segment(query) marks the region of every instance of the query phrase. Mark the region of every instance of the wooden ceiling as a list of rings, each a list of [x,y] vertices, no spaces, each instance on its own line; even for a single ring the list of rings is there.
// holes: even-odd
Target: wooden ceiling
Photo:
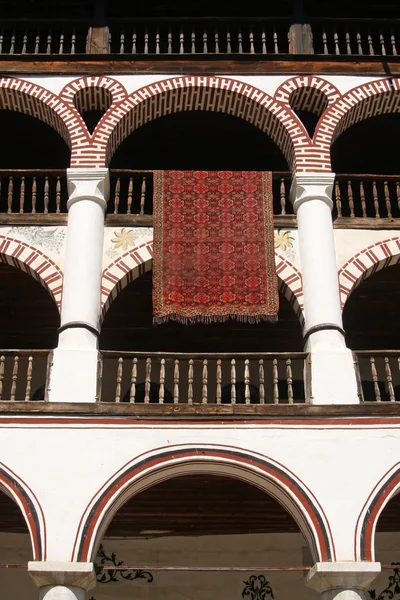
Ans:
[[[165,481],[150,488],[133,497],[117,512],[107,530],[106,536],[127,537],[189,536],[245,534],[250,533],[289,533],[298,532],[299,528],[294,520],[278,502],[256,487],[235,479],[213,475],[193,475],[178,477]],[[0,532],[27,533],[28,529],[18,506],[7,496],[0,491]],[[400,532],[400,494],[391,499],[379,518],[377,532]]]

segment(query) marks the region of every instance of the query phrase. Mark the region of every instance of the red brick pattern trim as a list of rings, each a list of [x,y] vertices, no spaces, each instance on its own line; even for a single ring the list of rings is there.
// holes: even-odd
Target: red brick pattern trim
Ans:
[[[0,77],[0,109],[5,109],[25,113],[41,120],[54,128],[57,132],[66,142],[71,147],[84,137],[85,125],[76,109],[65,104],[61,98],[50,91],[32,82],[14,78]]]
[[[103,272],[102,276],[101,293],[101,321],[102,321],[111,304],[122,290],[131,282],[144,273],[152,269],[153,242],[149,241],[137,247],[130,249],[119,258],[108,266]],[[302,326],[304,326],[303,305],[303,297],[302,280],[300,272],[286,259],[275,253],[276,269],[279,281],[279,289],[291,304]]]
[[[0,262],[8,264],[27,273],[39,282],[51,295],[60,310],[61,305],[63,275],[61,269],[50,259],[42,252],[33,246],[21,241],[0,235]]]
[[[98,102],[99,90],[103,90],[110,94],[112,99],[112,103],[115,104],[121,102],[127,95],[125,87],[119,82],[113,78],[102,76],[95,76],[91,77],[87,76],[74,80],[66,85],[60,92],[60,96],[65,103],[73,104],[75,95],[80,92],[86,92],[88,98],[88,102],[86,110],[95,109],[99,109]]]
[[[320,164],[315,166],[314,171],[330,171],[330,149],[332,144],[337,137],[352,125],[370,117],[386,113],[400,112],[400,79],[388,78],[373,81],[356,87],[346,93],[330,107],[325,112],[317,126],[313,143],[315,155],[319,152],[320,158]]]
[[[374,273],[384,268],[400,263],[400,237],[394,237],[373,244],[362,250],[353,256],[339,271],[339,286],[341,303],[342,309],[347,299],[357,286],[368,277]]]
[[[278,101],[287,105],[290,105],[293,109],[306,110],[313,112],[318,115],[322,113],[321,108],[326,105],[330,105],[340,99],[341,95],[337,88],[330,82],[320,77],[314,76],[300,76],[288,79],[279,86],[275,93],[274,98]]]
[[[309,137],[303,125],[290,108],[278,102],[261,90],[243,82],[224,77],[185,76],[163,80],[144,87],[134,92],[108,112],[99,123],[93,135],[93,144],[98,150],[102,149],[102,160],[108,163],[116,149],[129,134],[142,125],[158,117],[169,114],[186,110],[211,110],[234,115],[243,118],[265,132],[274,140],[285,156],[290,166],[294,167],[295,148],[309,144]]]

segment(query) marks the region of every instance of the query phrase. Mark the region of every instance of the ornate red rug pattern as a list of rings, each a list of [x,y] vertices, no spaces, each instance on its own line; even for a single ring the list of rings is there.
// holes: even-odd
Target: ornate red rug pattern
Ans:
[[[268,172],[198,171],[155,171],[154,176],[154,246],[153,269],[153,308],[154,322],[158,324],[170,319],[186,323],[223,321],[230,318],[246,322],[257,322],[263,320],[275,321],[279,305],[277,276],[275,271],[272,192],[272,174]]]

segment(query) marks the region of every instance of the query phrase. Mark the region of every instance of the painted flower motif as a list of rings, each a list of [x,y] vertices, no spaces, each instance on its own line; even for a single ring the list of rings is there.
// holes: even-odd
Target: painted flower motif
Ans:
[[[116,231],[114,233],[115,237],[111,239],[111,242],[114,243],[114,248],[116,249],[121,247],[125,252],[128,248],[128,246],[134,246],[137,238],[133,230],[127,230],[123,227],[120,232]]]
[[[291,235],[291,231],[286,231],[278,230],[274,235],[274,245],[275,249],[281,249],[283,252],[293,247],[293,243],[294,239]]]

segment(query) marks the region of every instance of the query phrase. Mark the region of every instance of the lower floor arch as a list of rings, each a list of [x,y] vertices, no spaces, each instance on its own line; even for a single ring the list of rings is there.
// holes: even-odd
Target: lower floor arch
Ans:
[[[289,522],[302,533],[308,547],[311,561],[326,561],[335,560],[334,546],[328,522],[319,503],[304,483],[284,466],[264,456],[233,447],[208,445],[200,446],[181,445],[168,448],[163,448],[141,455],[125,465],[111,477],[92,499],[82,516],[75,540],[71,561],[93,561],[101,542],[117,513],[129,502],[154,487],[168,481],[185,477],[188,482],[191,477],[207,476],[212,479],[216,478],[242,482],[263,492],[279,505],[279,512],[287,512]],[[269,515],[260,515],[259,528],[264,527],[263,522]],[[224,516],[229,510],[229,504],[224,497]],[[197,500],[200,504],[204,495],[200,489]],[[216,521],[214,525],[216,529],[224,527]],[[165,531],[165,526],[158,524],[158,530]]]

